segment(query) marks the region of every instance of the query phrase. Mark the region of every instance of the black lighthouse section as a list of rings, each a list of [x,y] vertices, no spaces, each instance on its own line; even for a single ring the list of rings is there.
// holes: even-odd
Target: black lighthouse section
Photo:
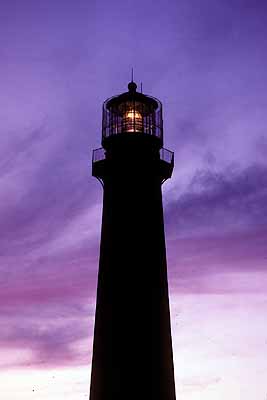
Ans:
[[[93,175],[102,181],[104,191],[102,225],[98,282],[93,351],[90,400],[123,400],[127,399],[162,400],[175,400],[175,391],[168,290],[166,257],[161,184],[171,176],[173,168],[173,153],[162,148],[163,141],[161,107],[160,101],[136,92],[136,85],[132,82],[129,86],[129,91],[104,103],[102,149],[95,150],[93,156]]]

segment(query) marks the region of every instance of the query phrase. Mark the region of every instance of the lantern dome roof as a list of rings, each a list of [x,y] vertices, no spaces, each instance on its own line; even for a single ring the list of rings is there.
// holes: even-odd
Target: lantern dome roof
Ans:
[[[115,107],[122,103],[124,103],[128,101],[134,101],[139,102],[145,104],[149,104],[149,106],[156,110],[161,107],[161,102],[157,99],[137,91],[137,85],[135,82],[131,81],[128,85],[128,91],[116,96],[114,96],[106,100],[105,104],[107,109],[109,109],[115,106]]]

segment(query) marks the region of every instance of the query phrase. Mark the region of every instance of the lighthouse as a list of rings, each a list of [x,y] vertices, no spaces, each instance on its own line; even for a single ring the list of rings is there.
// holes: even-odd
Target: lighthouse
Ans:
[[[90,392],[90,400],[175,400],[175,387],[169,303],[164,225],[162,199],[162,184],[171,177],[174,165],[174,153],[163,148],[163,132],[162,103],[157,99],[137,91],[137,86],[133,81],[128,84],[128,91],[108,99],[103,104],[102,139],[102,147],[93,151],[92,168],[92,175],[100,181],[103,187],[103,209],[97,293]]]

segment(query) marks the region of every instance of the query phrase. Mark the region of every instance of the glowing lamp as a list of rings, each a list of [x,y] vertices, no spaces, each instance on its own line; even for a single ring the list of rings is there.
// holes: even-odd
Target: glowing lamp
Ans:
[[[142,116],[140,112],[136,110],[132,109],[129,109],[123,116],[123,123],[125,127],[125,131],[128,132],[142,132]]]

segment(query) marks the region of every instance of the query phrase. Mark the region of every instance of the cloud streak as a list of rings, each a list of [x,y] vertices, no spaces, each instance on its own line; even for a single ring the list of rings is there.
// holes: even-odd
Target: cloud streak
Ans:
[[[241,170],[229,168],[220,173],[213,170],[202,170],[196,172],[184,193],[176,200],[169,204],[166,210],[166,218],[167,230],[173,235],[183,236],[210,235],[210,234],[219,235],[229,232],[244,232],[250,230],[257,230],[264,229],[267,224],[267,169],[265,165],[259,165],[255,164]]]

